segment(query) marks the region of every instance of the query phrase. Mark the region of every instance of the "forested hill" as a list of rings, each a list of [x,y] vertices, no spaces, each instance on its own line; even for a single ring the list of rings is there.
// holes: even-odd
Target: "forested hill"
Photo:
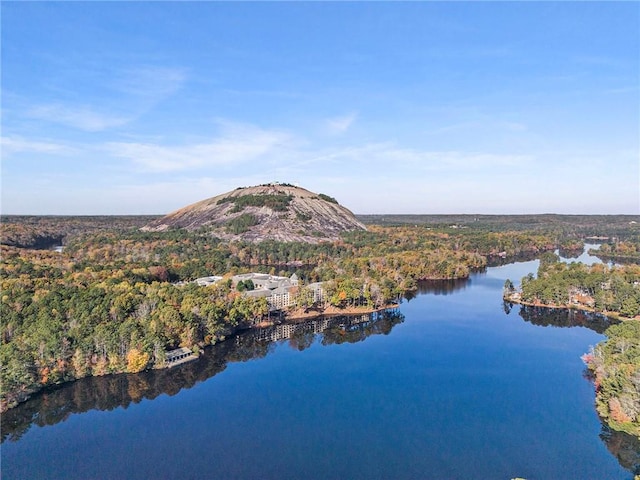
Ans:
[[[169,229],[206,230],[216,237],[227,240],[238,240],[255,241],[272,240],[288,242],[298,241],[310,243],[317,243],[322,240],[337,240],[343,232],[367,229],[347,208],[342,206],[333,198],[324,194],[317,194],[293,185],[276,183],[238,189],[189,205],[147,225],[143,230],[150,231],[164,231]]]

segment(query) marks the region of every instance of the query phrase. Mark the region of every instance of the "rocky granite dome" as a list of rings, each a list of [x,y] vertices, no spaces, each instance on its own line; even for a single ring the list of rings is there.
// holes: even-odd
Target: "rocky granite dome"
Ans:
[[[192,230],[205,228],[217,237],[228,240],[243,240],[254,241],[273,240],[289,242],[296,241],[315,243],[324,240],[336,240],[343,231],[366,230],[365,226],[357,220],[351,211],[341,205],[333,198],[323,194],[317,194],[293,185],[276,183],[250,187],[241,187],[227,193],[198,202],[180,209],[143,227],[144,231],[163,231],[168,229],[181,228]]]

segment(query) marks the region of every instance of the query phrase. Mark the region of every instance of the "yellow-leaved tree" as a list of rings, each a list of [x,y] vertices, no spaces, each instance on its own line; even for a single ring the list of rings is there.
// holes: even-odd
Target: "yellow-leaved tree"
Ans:
[[[131,348],[127,354],[127,371],[130,373],[136,373],[142,371],[147,365],[150,359],[150,355],[135,348]]]

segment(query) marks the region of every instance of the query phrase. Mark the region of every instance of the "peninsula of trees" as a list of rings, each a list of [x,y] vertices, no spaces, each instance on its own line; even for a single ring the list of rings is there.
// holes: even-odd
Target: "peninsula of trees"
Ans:
[[[640,265],[631,264],[627,265],[611,266],[604,264],[596,264],[589,266],[576,262],[568,263],[561,262],[555,253],[548,252],[542,256],[536,279],[532,272],[522,279],[520,290],[516,290],[512,280],[505,282],[505,299],[512,302],[557,308],[571,308],[588,310],[605,314],[610,317],[636,318],[640,316]]]

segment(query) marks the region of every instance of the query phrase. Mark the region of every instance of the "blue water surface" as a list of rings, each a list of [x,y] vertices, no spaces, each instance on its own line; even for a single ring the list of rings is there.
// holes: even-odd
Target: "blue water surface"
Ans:
[[[563,328],[538,326],[522,320],[517,306],[506,314],[500,297],[506,277],[515,281],[538,267],[535,261],[487,269],[448,294],[422,293],[399,307],[405,321],[394,326],[389,334],[372,335],[357,343],[323,345],[321,334],[303,351],[286,341],[278,342],[264,358],[228,364],[222,372],[172,396],[166,394],[109,411],[94,410],[70,416],[53,426],[32,426],[19,440],[2,443],[2,479],[168,478],[172,479],[509,479],[519,476],[529,479],[631,479],[633,474],[621,467],[599,436],[603,428],[595,412],[593,385],[584,378],[580,356],[605,337],[584,327]]]

